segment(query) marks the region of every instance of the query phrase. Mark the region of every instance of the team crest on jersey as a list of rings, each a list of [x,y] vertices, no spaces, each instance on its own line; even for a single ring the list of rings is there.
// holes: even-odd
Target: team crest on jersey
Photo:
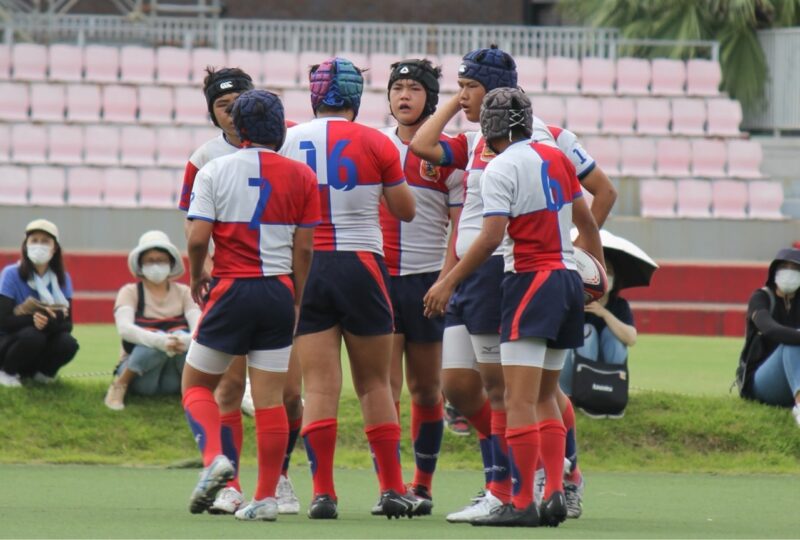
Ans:
[[[435,182],[439,180],[441,176],[440,168],[429,162],[425,160],[420,160],[420,176],[424,179],[430,181]]]

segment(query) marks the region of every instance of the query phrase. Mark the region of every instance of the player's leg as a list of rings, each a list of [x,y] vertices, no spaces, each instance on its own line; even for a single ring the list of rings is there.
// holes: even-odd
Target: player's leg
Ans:
[[[567,507],[567,518],[578,518],[582,513],[582,499],[584,488],[584,482],[583,475],[579,466],[578,457],[577,433],[574,408],[568,396],[561,390],[560,385],[563,380],[563,372],[559,379],[559,385],[556,396],[566,432],[565,458],[564,465],[564,491]],[[544,489],[544,473],[542,469],[542,481],[536,485],[537,491],[541,483],[541,492],[538,497],[541,501]]]
[[[243,430],[241,405],[244,394],[247,368],[246,356],[238,355],[233,357],[230,367],[223,375],[215,391],[214,396],[220,408],[222,446],[223,452],[234,465],[236,473],[233,479],[221,490],[208,512],[217,514],[233,514],[244,503],[244,498],[239,480],[239,466],[241,451],[243,444]]]
[[[288,476],[288,472],[291,456],[299,436],[302,425],[303,411],[302,388],[302,373],[298,356],[296,351],[293,347],[289,361],[289,366],[283,392],[283,401],[289,424],[289,435],[277,491],[279,514],[298,514],[300,507],[299,500]]]
[[[566,447],[566,430],[558,403],[558,381],[561,367],[563,366],[566,350],[547,348],[536,409],[537,424],[539,428],[541,460],[545,471],[545,483],[542,503],[540,509],[540,518],[543,525],[556,526],[567,517],[566,501],[564,495],[564,459]]]
[[[401,414],[400,411],[400,403],[404,378],[404,358],[406,351],[406,336],[402,333],[395,333],[393,337],[392,350],[392,358],[390,370],[390,383],[392,392],[392,396],[399,422]]]
[[[499,335],[491,335],[471,336],[478,360],[478,366],[491,409],[490,430],[490,439],[492,462],[492,476],[489,486],[492,495],[505,504],[511,501],[512,480],[508,456],[508,450],[505,433],[507,423],[505,405],[505,386],[499,352]]]

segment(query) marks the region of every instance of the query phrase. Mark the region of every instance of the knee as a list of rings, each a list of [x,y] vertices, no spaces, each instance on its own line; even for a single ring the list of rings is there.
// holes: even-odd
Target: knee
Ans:
[[[26,348],[33,349],[40,349],[45,347],[47,340],[47,335],[41,331],[32,326],[21,329],[15,334],[15,341],[20,345]]]
[[[408,380],[408,390],[413,402],[426,407],[431,407],[437,404],[441,399],[441,382],[439,377],[433,377],[429,379],[422,379]]]
[[[244,393],[244,382],[239,380],[229,380],[223,377],[215,391],[215,398],[221,409],[225,410],[238,407],[241,403]]]
[[[302,399],[300,395],[295,393],[288,395],[285,391],[283,400],[284,406],[287,412],[287,415],[290,419],[299,417],[302,413],[303,405]]]

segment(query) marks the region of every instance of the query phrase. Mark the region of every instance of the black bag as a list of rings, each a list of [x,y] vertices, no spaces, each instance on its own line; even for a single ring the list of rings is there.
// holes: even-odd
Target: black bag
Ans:
[[[746,340],[741,353],[736,371],[736,375],[734,383],[738,390],[740,397],[747,398],[751,398],[749,379],[750,375],[757,366],[765,357],[766,344],[764,342],[764,337],[762,333],[756,329]],[[776,302],[774,293],[767,286],[760,289],[765,292],[769,299],[769,314],[773,314]],[[747,325],[753,324],[749,319]]]
[[[575,354],[574,360],[571,398],[575,406],[582,409],[591,415],[606,415],[617,416],[623,413],[628,402],[629,382],[627,360],[622,364],[614,364],[592,361]]]

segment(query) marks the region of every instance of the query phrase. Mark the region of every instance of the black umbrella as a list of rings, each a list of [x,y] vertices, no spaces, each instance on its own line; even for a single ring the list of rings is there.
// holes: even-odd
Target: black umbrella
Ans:
[[[615,277],[614,284],[617,290],[628,288],[645,286],[649,285],[653,274],[658,267],[657,263],[650,258],[643,250],[629,240],[615,235],[601,228],[600,235],[605,258],[610,261],[614,268]],[[572,233],[573,241],[577,235],[577,230],[573,228]]]

